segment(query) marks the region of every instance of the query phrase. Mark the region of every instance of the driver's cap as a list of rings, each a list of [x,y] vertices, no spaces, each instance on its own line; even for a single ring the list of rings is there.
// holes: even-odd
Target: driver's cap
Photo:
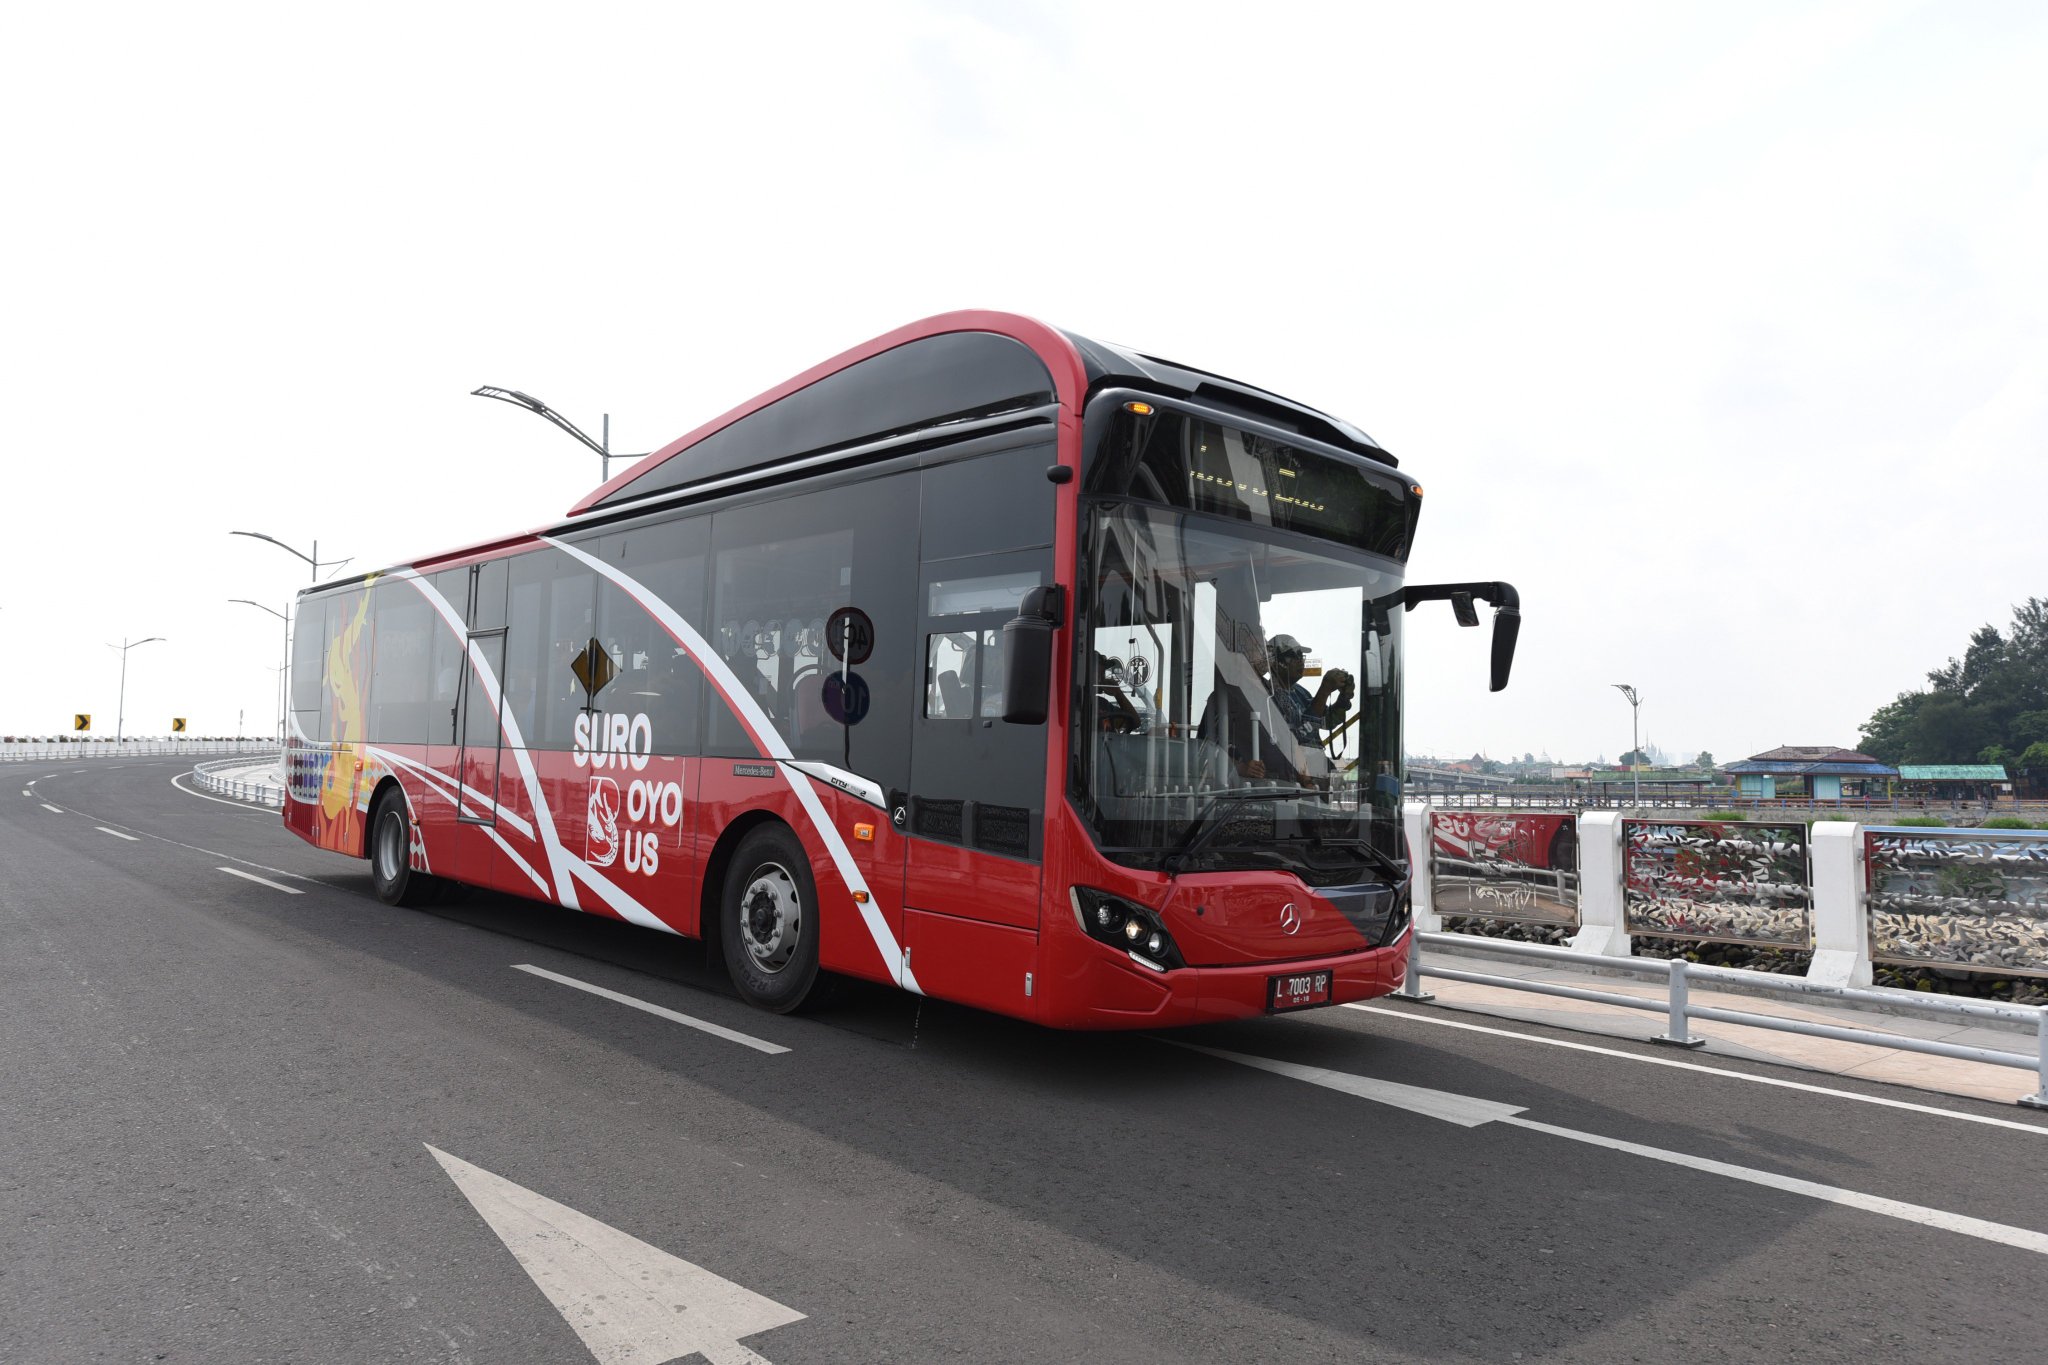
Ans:
[[[1291,635],[1285,633],[1272,637],[1267,646],[1269,654],[1276,655],[1288,654],[1305,658],[1308,652],[1305,646]]]

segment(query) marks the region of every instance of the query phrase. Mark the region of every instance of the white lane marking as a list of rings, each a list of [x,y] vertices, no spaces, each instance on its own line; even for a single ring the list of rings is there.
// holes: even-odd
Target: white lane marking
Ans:
[[[220,804],[225,804],[251,814],[266,815],[273,819],[281,819],[271,808],[258,806],[248,802],[218,797],[197,791],[183,785],[182,779],[185,774],[176,774],[171,779],[171,784],[184,794]]]
[[[1468,1127],[1496,1122],[1671,1164],[2047,1255],[2048,1234],[1815,1182],[1522,1118],[1525,1108],[1333,1071],[1177,1043],[1185,1048]]]
[[[297,888],[289,887],[260,876],[233,868],[222,866],[215,869],[234,876],[264,885],[291,895],[301,895],[305,893]]]
[[[1353,1003],[1343,1007],[1418,1022],[1619,1058],[1644,1064],[1718,1076],[1734,1080],[1816,1094],[1957,1120],[2020,1130],[2048,1137],[2048,1125],[2034,1124],[1876,1096],[1661,1057],[1644,1056],[1627,1051],[1561,1039],[1555,1039],[1401,1010]]]
[[[101,825],[94,827],[99,831],[127,841],[139,841],[137,836],[125,833],[107,826]]]
[[[677,1360],[695,1354],[716,1365],[769,1365],[765,1358],[741,1344],[741,1339],[804,1319],[805,1315],[573,1209],[428,1145],[423,1144],[598,1361],[606,1365]]]
[[[1521,1107],[1316,1067],[1232,1052],[1161,1038],[1174,1046],[1245,1065],[1467,1127],[1475,1127],[1525,1112]]]
[[[32,779],[26,785],[31,788],[35,786],[38,779]]]
[[[789,1053],[789,1048],[599,986],[528,964],[515,964],[514,969],[589,993],[728,1040],[770,1055]]]
[[[44,801],[42,804],[43,808],[53,813],[64,813],[61,809]]]
[[[1594,1134],[1554,1126],[1519,1117],[1509,1117],[1503,1123],[1796,1194],[2048,1255],[2048,1234],[1937,1209]]]

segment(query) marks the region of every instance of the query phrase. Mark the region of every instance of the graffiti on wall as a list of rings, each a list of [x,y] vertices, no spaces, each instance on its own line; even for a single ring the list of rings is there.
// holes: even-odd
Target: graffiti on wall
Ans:
[[[1477,811],[1435,811],[1430,816],[1432,907],[1438,914],[1570,925],[1578,922],[1578,846],[1575,815],[1508,813]]]
[[[1634,934],[1767,944],[1806,949],[1812,944],[1811,907],[1806,826],[1741,822],[1624,820],[1624,908],[1627,931]]]
[[[2011,974],[2048,975],[2048,835],[2007,834],[1984,831],[1873,828],[1864,831],[1865,863],[1873,959],[1888,962],[1958,967]]]

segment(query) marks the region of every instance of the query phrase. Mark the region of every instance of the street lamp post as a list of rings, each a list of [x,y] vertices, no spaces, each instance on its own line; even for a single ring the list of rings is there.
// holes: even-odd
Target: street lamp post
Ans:
[[[1637,690],[1630,684],[1614,684],[1615,688],[1623,693],[1632,707],[1632,733],[1631,770],[1634,783],[1634,803],[1640,807],[1640,774],[1641,758],[1639,734],[1639,711],[1640,699]]]
[[[121,667],[119,701],[117,707],[117,733],[116,738],[117,748],[122,741],[125,712],[125,684],[126,654],[130,649],[146,643],[163,641],[166,637],[148,637],[144,639],[130,642],[125,639],[121,645],[107,645],[111,649],[120,651],[122,661]]]
[[[346,559],[331,559],[323,561],[320,557],[320,541],[313,541],[313,553],[308,554],[303,550],[295,550],[275,536],[266,536],[260,531],[229,531],[230,536],[247,536],[253,540],[266,540],[288,554],[294,554],[313,566],[313,582],[319,583],[321,569],[337,569],[350,561]]]
[[[497,399],[535,413],[567,433],[601,458],[602,482],[609,482],[609,461],[612,457],[609,451],[609,413],[603,414],[602,441],[594,441],[566,418],[538,399],[519,391],[481,385],[471,395]],[[638,461],[645,453],[618,457]]]
[[[287,707],[285,691],[290,659],[290,619],[288,613],[282,613],[262,603],[249,599],[228,599],[234,603],[250,605],[278,617],[283,623],[283,651],[279,682],[278,734],[281,744],[284,738]]]

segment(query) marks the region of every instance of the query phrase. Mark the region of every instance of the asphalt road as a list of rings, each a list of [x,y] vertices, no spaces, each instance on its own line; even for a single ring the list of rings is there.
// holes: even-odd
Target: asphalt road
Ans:
[[[0,1361],[590,1361],[593,1353],[430,1148],[568,1207],[803,1315],[744,1342],[774,1365],[866,1360],[1999,1360],[2039,1350],[2048,1253],[2048,1115],[1707,1057],[1687,1070],[1650,1045],[1612,1044],[1625,1058],[1543,1045],[1544,1028],[1504,1023],[1504,1035],[1447,1026],[1425,1006],[1327,1010],[1158,1037],[1066,1035],[863,986],[812,1017],[770,1017],[740,1005],[694,943],[486,894],[426,912],[377,903],[362,864],[301,845],[274,816],[174,788],[181,762],[97,761],[0,767]],[[1517,1119],[1463,1125],[1339,1089],[1351,1076],[1518,1106]],[[525,964],[786,1048],[773,1054],[524,970]],[[1759,1173],[1874,1198],[1845,1203],[1754,1181]],[[1323,1084],[1215,1054],[1320,1067]],[[1742,1075],[1785,1076],[1837,1094],[1752,1084]]]

